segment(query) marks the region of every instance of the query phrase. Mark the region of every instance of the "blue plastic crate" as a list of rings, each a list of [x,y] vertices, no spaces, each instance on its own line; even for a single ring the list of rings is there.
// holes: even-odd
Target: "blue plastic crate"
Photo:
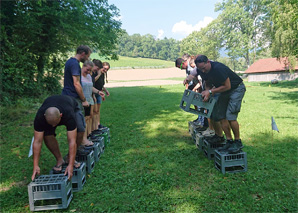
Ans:
[[[222,172],[223,174],[227,173],[246,172],[247,170],[247,153],[240,150],[238,153],[230,154],[226,152],[222,151],[215,150],[215,168]]]

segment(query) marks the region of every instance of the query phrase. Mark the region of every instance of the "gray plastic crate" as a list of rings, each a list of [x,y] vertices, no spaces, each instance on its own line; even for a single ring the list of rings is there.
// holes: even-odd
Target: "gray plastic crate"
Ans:
[[[215,168],[222,172],[224,175],[227,171],[227,173],[246,172],[247,170],[247,153],[241,150],[237,153],[233,154],[229,154],[225,152],[220,152],[217,150],[215,150]]]
[[[215,143],[217,144],[210,143],[205,139],[203,139],[203,150],[207,158],[210,160],[214,159],[215,154],[215,150],[219,148],[224,146],[227,143],[223,142],[225,143]]]
[[[105,147],[104,142],[104,137],[102,136],[98,136],[97,139],[92,141],[94,143],[98,143],[100,148],[100,153],[103,154],[104,152]]]
[[[210,118],[213,108],[216,102],[217,101],[213,98],[211,96],[207,102],[204,102],[201,95],[202,94],[189,90],[185,90],[181,101],[180,104],[180,108],[185,111],[188,112],[195,114],[204,116],[208,118]],[[199,108],[201,109],[197,110],[193,107],[196,106],[201,107]]]
[[[188,129],[190,134],[193,139],[194,137],[194,129],[196,128],[192,121],[189,121],[188,124]]]
[[[72,186],[73,192],[77,192],[82,190],[84,185],[86,181],[86,164],[84,162],[80,162],[80,164],[81,164],[79,168],[75,168],[75,166],[73,170],[73,175],[71,180],[72,182]],[[66,164],[65,163],[62,167],[61,174],[64,174],[65,170],[68,165]],[[50,172],[50,174],[53,174],[53,168]]]
[[[104,143],[106,148],[110,142],[110,132],[109,128],[107,128],[103,130],[102,129],[100,133],[95,133],[96,136],[100,137],[104,137]]]
[[[72,183],[66,178],[68,177],[61,174],[56,174],[52,175],[42,175],[34,179],[28,186],[28,190],[30,209],[32,211],[50,210],[59,209],[64,209],[68,207],[71,200],[73,196],[72,189]]]
[[[94,142],[94,146],[93,144],[92,149],[94,152],[94,158],[95,162],[98,162],[100,159],[101,152],[100,143],[98,143]]]
[[[92,150],[88,153],[90,154],[84,155],[76,155],[76,160],[80,162],[84,162],[86,165],[86,171],[91,174],[94,169],[95,162],[94,159],[94,151]]]
[[[203,151],[203,141],[204,137],[201,133],[197,133],[196,136],[196,144],[197,148],[201,151]]]

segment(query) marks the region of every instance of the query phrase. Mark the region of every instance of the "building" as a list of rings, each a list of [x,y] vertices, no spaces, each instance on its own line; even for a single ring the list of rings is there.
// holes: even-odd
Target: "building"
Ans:
[[[269,58],[265,59],[261,59],[252,64],[245,72],[248,76],[248,80],[249,82],[260,81],[270,81],[275,79],[279,81],[286,80],[295,80],[298,76],[298,65],[296,65],[295,69],[296,70],[291,73],[289,72],[288,68],[285,64],[285,59],[281,59],[280,61],[276,58]]]

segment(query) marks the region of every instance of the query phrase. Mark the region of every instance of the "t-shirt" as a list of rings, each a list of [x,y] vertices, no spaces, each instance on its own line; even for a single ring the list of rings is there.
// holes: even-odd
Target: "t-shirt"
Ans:
[[[76,91],[74,86],[73,77],[74,76],[79,76],[81,77],[81,68],[79,62],[76,58],[71,58],[66,62],[64,72],[64,87],[62,91],[62,95],[68,95],[77,98],[79,98],[79,96]],[[81,82],[81,78],[80,79],[80,84]]]
[[[95,88],[101,91],[102,90],[105,83],[105,78],[104,73],[103,75],[102,73],[97,81],[95,81],[94,86]],[[94,82],[95,77],[99,74],[95,73],[92,73],[92,78]]]
[[[62,113],[61,121],[60,122],[57,126],[65,125],[67,130],[67,131],[71,131],[77,128],[75,117],[75,110],[78,106],[78,105],[77,101],[73,98],[69,96],[65,95],[55,95],[47,98],[39,109],[36,115],[34,122],[34,130],[40,132],[47,130],[55,129],[57,127],[54,127],[48,124],[46,120],[44,115],[46,110],[50,107],[55,107],[59,109],[60,113]]]
[[[211,60],[211,68],[209,72],[207,73],[205,73],[206,80],[210,81],[216,88],[221,86],[226,79],[229,78],[231,83],[231,90],[237,88],[238,86],[243,80],[227,66],[219,62],[212,62]]]
[[[92,78],[90,74],[87,74],[85,78],[82,74],[81,79],[83,92],[85,97],[87,101],[90,105],[94,105],[94,101],[92,97],[93,92],[92,94],[93,83]]]

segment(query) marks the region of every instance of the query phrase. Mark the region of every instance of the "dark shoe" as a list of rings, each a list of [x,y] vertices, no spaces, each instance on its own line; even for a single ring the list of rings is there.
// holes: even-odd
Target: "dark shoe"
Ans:
[[[227,150],[229,154],[230,153],[231,154],[239,152],[243,147],[243,145],[240,139],[236,140],[235,140]]]
[[[91,135],[87,138],[92,141],[99,139],[98,138],[98,136],[94,134]],[[99,132],[98,134],[100,134]]]
[[[90,150],[84,149],[85,148],[81,146],[77,149],[77,153],[75,154],[80,155],[88,155],[90,153],[91,149]]]
[[[207,127],[202,126],[194,129],[199,132],[203,132],[203,131],[207,130]]]
[[[194,120],[191,122],[195,122],[198,121],[198,118]]]
[[[221,137],[215,134],[216,135],[214,135],[211,137],[205,137],[205,138],[209,143],[216,144],[217,143],[221,143],[225,142],[225,138],[223,136]]]
[[[233,140],[232,139],[228,139],[227,141],[226,139],[226,144],[222,147],[218,148],[217,150],[221,152],[228,152],[228,150],[233,143]]]
[[[99,126],[98,124],[98,129],[100,130],[107,129],[107,127],[100,124]]]

